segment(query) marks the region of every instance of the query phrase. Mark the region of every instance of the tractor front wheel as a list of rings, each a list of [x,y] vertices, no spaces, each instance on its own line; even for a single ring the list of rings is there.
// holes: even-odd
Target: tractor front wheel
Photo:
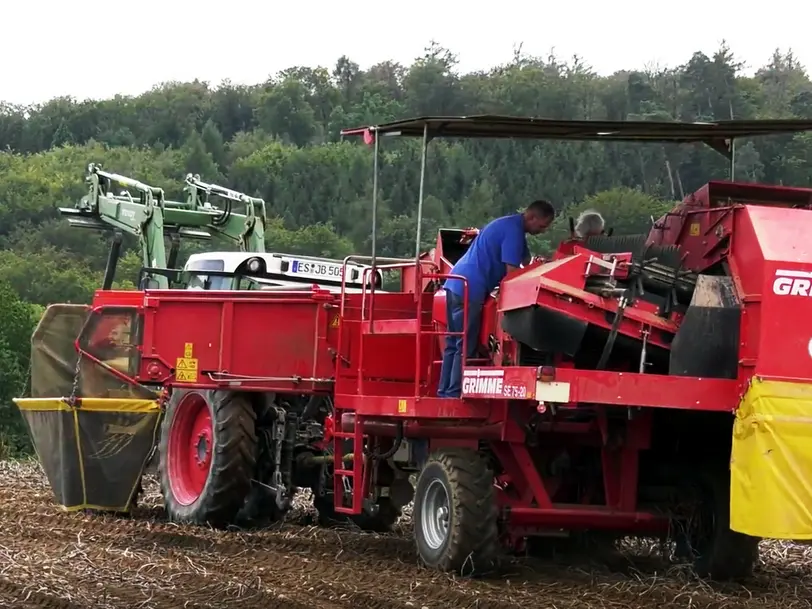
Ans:
[[[494,474],[483,457],[472,449],[442,449],[433,454],[426,463],[417,481],[413,508],[414,532],[418,555],[427,566],[464,575],[486,574],[495,567],[498,551],[498,510],[493,486]]]
[[[257,446],[255,427],[255,412],[246,396],[234,392],[187,390],[175,390],[168,404],[163,423],[159,450],[160,460],[161,489],[167,514],[172,521],[222,527],[232,523],[245,502],[251,488],[251,481],[255,466]]]

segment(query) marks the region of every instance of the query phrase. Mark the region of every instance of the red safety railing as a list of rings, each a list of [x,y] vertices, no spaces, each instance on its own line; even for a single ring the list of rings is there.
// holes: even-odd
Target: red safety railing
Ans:
[[[461,335],[462,341],[460,353],[462,367],[467,359],[467,324],[469,312],[468,307],[468,279],[462,276],[449,273],[428,273],[421,276],[421,269],[417,269],[418,285],[422,285],[422,279],[438,280],[457,279],[463,282],[463,315],[461,332],[451,332],[447,329],[450,325],[450,319],[446,318],[446,330],[437,330],[423,331],[420,321],[422,299],[418,299],[417,305],[418,311],[418,317],[416,333],[415,391],[416,398],[421,395],[420,387],[421,353],[421,340],[423,335],[452,337]]]
[[[378,257],[350,255],[343,260],[342,273],[340,314],[340,320],[337,341],[337,360],[339,364],[343,357],[342,353],[344,324],[346,301],[346,286],[347,264],[352,261],[357,262],[384,262],[384,265],[365,268],[362,272],[362,297],[360,317],[361,322],[368,321],[371,327],[374,320],[374,303],[375,281],[367,281],[367,277],[372,279],[374,272],[404,268],[415,264],[414,259],[407,259]],[[360,391],[363,385],[363,377],[362,373],[363,367],[364,341],[359,342],[359,361],[356,367],[356,384]],[[369,319],[367,319],[367,296],[369,292]]]
[[[368,323],[370,332],[374,332],[375,306],[375,282],[366,280],[373,277],[372,272],[402,269],[416,266],[415,283],[415,339],[416,351],[414,381],[414,398],[422,395],[421,387],[422,343],[424,336],[461,336],[461,359],[466,361],[467,343],[466,331],[469,313],[468,306],[468,282],[466,278],[455,274],[434,272],[423,274],[422,269],[423,261],[379,258],[374,262],[383,261],[385,265],[366,268],[362,273],[362,292],[360,318],[362,322]],[[333,489],[336,500],[335,509],[338,513],[356,514],[361,512],[370,481],[369,469],[365,467],[363,419],[355,413],[352,432],[343,431],[343,413],[355,411],[355,407],[344,407],[336,401],[333,410],[335,429],[333,436],[334,461],[333,480]],[[463,310],[462,331],[423,330],[423,279],[440,280],[449,279],[460,279],[463,283]],[[337,351],[337,366],[341,366],[345,314],[346,308],[346,283],[347,263],[351,260],[372,260],[371,257],[352,256],[345,259],[342,271],[342,292]],[[359,345],[356,384],[358,391],[363,394],[363,362],[365,341],[361,340]],[[342,444],[344,440],[352,440],[353,462],[350,469],[344,465],[344,449]],[[349,492],[352,506],[345,506],[342,498]],[[360,482],[360,490],[355,484]]]
[[[419,398],[422,394],[421,387],[422,343],[423,336],[447,337],[462,337],[461,358],[464,363],[467,359],[467,340],[466,331],[469,314],[468,295],[469,286],[467,278],[457,274],[435,272],[423,273],[423,261],[413,259],[375,258],[385,264],[364,269],[362,273],[362,299],[360,317],[362,322],[368,322],[372,332],[375,315],[375,282],[370,280],[373,272],[382,272],[415,267],[415,293],[416,323],[415,335],[416,355],[414,381],[414,396]],[[446,330],[424,330],[422,322],[423,308],[423,296],[422,287],[424,279],[435,280],[459,279],[463,284],[463,312],[462,329],[459,333]],[[346,269],[348,261],[371,261],[372,257],[362,256],[350,256],[345,258],[342,273],[342,289],[341,316],[343,320],[345,308]],[[362,340],[359,346],[357,373],[357,385],[361,391],[363,383],[363,366],[364,348]],[[344,324],[339,324],[339,357],[341,357],[342,331]],[[451,320],[446,320],[447,326]],[[367,294],[369,302],[367,307]]]

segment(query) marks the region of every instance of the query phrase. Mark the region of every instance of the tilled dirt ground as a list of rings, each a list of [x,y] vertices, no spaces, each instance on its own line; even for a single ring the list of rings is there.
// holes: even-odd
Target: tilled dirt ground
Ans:
[[[58,510],[37,464],[0,462],[0,607],[71,609],[210,607],[318,609],[493,608],[655,608],[812,607],[812,547],[763,541],[762,560],[756,577],[745,585],[715,585],[696,580],[687,568],[665,560],[656,543],[626,542],[613,555],[586,557],[563,544],[550,542],[550,559],[515,559],[500,576],[485,580],[463,580],[418,567],[407,516],[395,535],[381,536],[350,530],[322,529],[307,525],[309,517],[306,497],[289,522],[263,531],[219,531],[175,525],[165,522],[155,481],[148,481],[142,506],[131,516],[123,518],[83,513],[66,514]]]

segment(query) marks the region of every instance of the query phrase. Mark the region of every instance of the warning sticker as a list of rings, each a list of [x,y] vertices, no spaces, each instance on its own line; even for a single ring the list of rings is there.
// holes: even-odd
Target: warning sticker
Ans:
[[[198,364],[198,360],[193,358],[177,358],[176,363],[176,369],[181,370],[189,370],[196,371]]]
[[[407,411],[407,401],[401,398],[398,402],[398,413],[401,414],[405,414]]]
[[[333,328],[338,328],[339,326],[339,316],[335,316],[331,321],[330,323],[330,327]]]
[[[198,360],[193,357],[193,343],[186,343],[184,347],[184,357],[177,358],[175,369],[175,377],[178,382],[196,383],[198,379]]]
[[[696,222],[690,225],[689,232],[690,236],[699,236],[701,231],[700,223]]]
[[[198,379],[198,375],[197,370],[176,370],[175,378],[177,382],[186,383],[196,383]]]

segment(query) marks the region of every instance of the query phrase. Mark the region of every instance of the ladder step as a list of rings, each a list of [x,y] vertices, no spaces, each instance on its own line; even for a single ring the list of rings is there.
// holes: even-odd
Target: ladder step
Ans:
[[[334,472],[335,475],[341,475],[345,477],[354,477],[354,473],[352,470],[340,469],[335,469]]]
[[[333,432],[333,436],[334,438],[345,439],[354,439],[355,437],[355,433],[351,432]]]

